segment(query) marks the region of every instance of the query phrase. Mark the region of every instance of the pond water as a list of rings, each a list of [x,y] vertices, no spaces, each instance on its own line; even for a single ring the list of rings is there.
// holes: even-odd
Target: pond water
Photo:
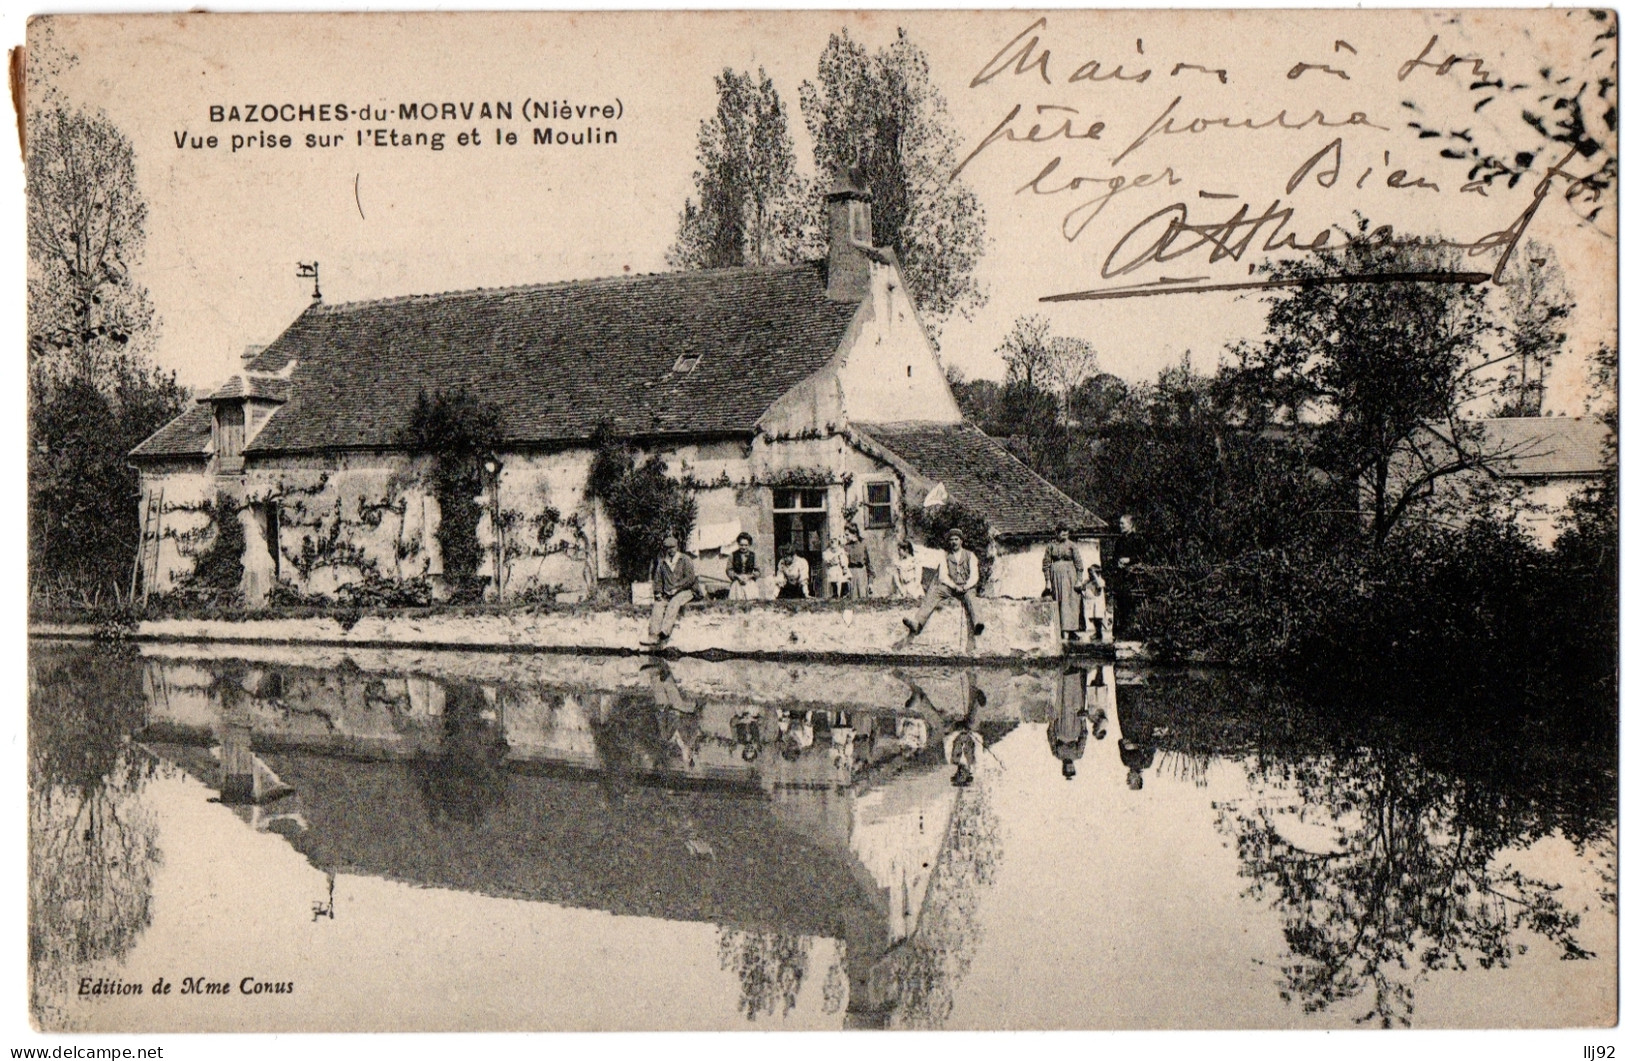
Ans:
[[[32,643],[30,659],[30,954],[32,1011],[47,1030],[161,1031],[965,1028],[1555,1027],[1614,1023],[1617,973],[1617,821],[1612,749],[1535,723],[1440,729],[1322,711],[1242,676],[1098,665],[1030,669],[868,666],[260,646]]]

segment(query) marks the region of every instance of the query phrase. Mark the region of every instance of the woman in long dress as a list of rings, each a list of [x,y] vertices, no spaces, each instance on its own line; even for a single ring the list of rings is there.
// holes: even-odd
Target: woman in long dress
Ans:
[[[728,596],[730,600],[758,600],[758,580],[760,576],[751,535],[741,531],[736,541],[736,549],[730,557],[727,570],[730,583]]]
[[[1060,525],[1056,530],[1056,539],[1046,546],[1043,562],[1047,585],[1058,607],[1062,637],[1067,640],[1077,640],[1081,628],[1079,591],[1084,564],[1081,546],[1071,540],[1070,529]]]
[[[1090,735],[1087,725],[1086,704],[1082,670],[1070,665],[1061,675],[1057,688],[1053,712],[1047,727],[1047,739],[1053,755],[1062,762],[1062,776],[1069,781],[1075,777],[1077,760],[1082,756]]]

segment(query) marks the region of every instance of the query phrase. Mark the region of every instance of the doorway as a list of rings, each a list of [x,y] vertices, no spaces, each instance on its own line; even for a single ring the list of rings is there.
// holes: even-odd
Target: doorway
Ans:
[[[809,596],[822,596],[824,591],[824,573],[822,554],[827,533],[827,490],[823,488],[774,488],[773,495],[775,550],[782,549],[787,542],[808,564],[810,575]]]

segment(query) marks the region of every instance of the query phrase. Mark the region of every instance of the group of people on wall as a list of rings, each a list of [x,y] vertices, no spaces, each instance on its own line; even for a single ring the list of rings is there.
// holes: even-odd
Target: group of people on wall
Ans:
[[[778,562],[770,574],[759,565],[750,533],[739,533],[726,567],[729,600],[889,597],[922,600],[917,612],[902,621],[910,637],[920,635],[932,614],[951,600],[963,609],[974,636],[985,632],[975,604],[981,579],[980,562],[959,528],[950,529],[941,558],[928,566],[908,539],[900,540],[883,581],[871,579],[878,567],[873,548],[856,526],[849,526],[845,536],[832,535],[822,552],[824,583],[822,595],[814,590],[809,562],[788,543],[780,546]],[[1081,545],[1072,540],[1070,527],[1058,526],[1044,553],[1045,596],[1056,602],[1063,639],[1077,642],[1088,632],[1091,640],[1106,641],[1106,589],[1100,564],[1087,564]],[[652,608],[646,646],[662,647],[669,641],[681,609],[701,594],[701,580],[694,564],[674,535],[667,535],[651,576]]]
[[[901,540],[881,577],[881,558],[856,525],[849,525],[844,536],[831,535],[820,553],[823,568],[822,587],[814,586],[810,563],[789,542],[780,546],[777,564],[770,573],[760,567],[750,533],[740,533],[727,563],[728,599],[736,600],[891,597],[915,600],[922,596],[922,564],[911,541]]]

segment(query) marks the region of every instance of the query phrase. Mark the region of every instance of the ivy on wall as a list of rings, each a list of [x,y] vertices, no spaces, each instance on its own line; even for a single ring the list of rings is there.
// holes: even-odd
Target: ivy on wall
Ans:
[[[222,493],[213,502],[205,501],[197,508],[209,518],[213,533],[210,543],[197,553],[193,570],[177,588],[178,595],[197,598],[207,603],[235,603],[240,597],[244,571],[243,562],[245,538],[237,503],[230,497]]]
[[[668,475],[665,459],[656,453],[640,463],[628,443],[616,438],[607,424],[596,430],[592,442],[594,453],[587,481],[586,497],[601,501],[616,533],[614,561],[624,581],[646,578],[668,534],[686,542],[692,532],[698,507],[692,491]]]
[[[400,441],[411,454],[431,457],[429,485],[440,507],[440,520],[436,533],[441,553],[443,573],[454,600],[477,596],[481,589],[475,580],[485,552],[478,538],[478,526],[484,510],[481,499],[489,476],[485,467],[502,439],[501,412],[460,386],[448,392],[435,391],[433,395],[421,390]]]

